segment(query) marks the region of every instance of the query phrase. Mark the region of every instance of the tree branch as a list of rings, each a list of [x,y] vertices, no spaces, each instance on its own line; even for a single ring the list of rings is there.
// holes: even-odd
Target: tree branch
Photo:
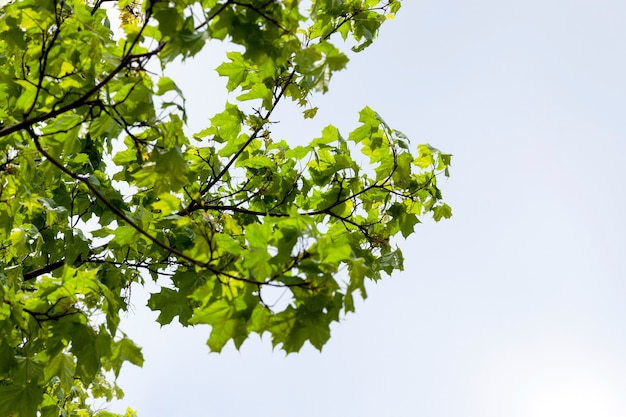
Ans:
[[[23,274],[23,280],[28,281],[36,278],[47,273],[49,273],[64,266],[65,264],[65,259],[62,259],[47,265],[43,267]]]

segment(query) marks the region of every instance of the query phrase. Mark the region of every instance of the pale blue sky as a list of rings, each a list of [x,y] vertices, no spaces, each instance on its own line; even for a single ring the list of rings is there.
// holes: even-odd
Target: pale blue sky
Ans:
[[[142,416],[236,416],[252,415],[280,417],[357,416],[483,417],[626,416],[626,232],[624,183],[626,172],[626,2],[618,0],[468,1],[404,1],[396,20],[385,25],[375,46],[352,58],[348,69],[334,78],[329,95],[314,99],[320,110],[315,121],[301,121],[286,109],[273,134],[294,142],[316,138],[322,125],[333,123],[345,133],[356,125],[358,111],[366,104],[378,111],[391,125],[407,134],[415,145],[426,142],[454,154],[451,178],[440,184],[455,216],[439,225],[427,220],[408,241],[400,242],[406,257],[406,271],[369,288],[370,298],[337,326],[322,354],[309,347],[294,356],[272,351],[269,340],[247,342],[239,353],[230,344],[221,355],[207,353],[208,328],[184,329],[147,324],[156,315],[144,312],[142,293],[134,292],[135,311],[125,326],[130,336],[144,346],[145,368],[125,368],[119,381],[128,396],[111,409],[119,411],[129,404]],[[210,70],[219,60],[204,57],[176,71],[186,92],[195,131],[203,127],[206,119],[223,105],[222,93],[213,93]]]

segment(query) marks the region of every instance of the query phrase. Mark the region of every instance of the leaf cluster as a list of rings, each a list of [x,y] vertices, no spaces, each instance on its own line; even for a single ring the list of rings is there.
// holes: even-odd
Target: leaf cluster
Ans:
[[[237,348],[253,333],[270,336],[273,344],[288,352],[298,351],[307,341],[320,350],[330,337],[330,324],[354,309],[354,294],[366,297],[366,282],[403,268],[403,257],[394,237],[411,235],[422,217],[430,213],[437,221],[451,216],[451,208],[444,203],[436,181],[441,174],[447,175],[451,157],[426,144],[412,150],[408,139],[367,106],[360,112],[359,125],[345,136],[330,124],[306,146],[294,146],[272,134],[272,116],[278,104],[287,100],[302,108],[304,118],[315,117],[317,109],[310,104],[314,92],[327,92],[332,75],[346,66],[349,58],[335,43],[351,39],[352,49],[360,52],[373,42],[382,23],[398,11],[400,1],[356,0],[314,0],[306,11],[298,0],[115,1],[115,8],[104,9],[102,1],[66,0],[49,1],[23,0],[0,7],[0,171],[0,415],[36,416],[112,415],[92,408],[89,399],[121,397],[121,390],[106,377],[118,375],[124,362],[142,366],[141,350],[119,328],[121,313],[128,311],[131,286],[149,278],[158,281],[161,289],[150,297],[148,306],[159,313],[158,322],[164,326],[176,319],[183,325],[210,324],[209,348],[219,353],[231,339]],[[203,131],[187,135],[184,95],[172,78],[149,71],[151,61],[165,70],[172,61],[194,57],[211,41],[236,45],[217,69],[232,98]],[[114,14],[120,17],[120,30],[111,29]],[[276,289],[282,292],[281,301],[271,298]]]

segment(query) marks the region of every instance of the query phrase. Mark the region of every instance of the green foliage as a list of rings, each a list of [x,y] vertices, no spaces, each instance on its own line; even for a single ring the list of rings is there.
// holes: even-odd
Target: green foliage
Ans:
[[[332,124],[306,146],[294,146],[273,136],[269,120],[279,102],[287,100],[302,108],[304,118],[315,118],[318,108],[309,106],[312,93],[328,90],[333,73],[344,68],[349,60],[334,42],[352,38],[354,52],[364,50],[375,38],[382,23],[400,9],[400,1],[358,0],[314,0],[306,11],[297,0],[120,1],[108,10],[83,0],[11,1],[0,8],[0,299],[0,416],[112,416],[89,408],[90,399],[119,397],[122,391],[106,377],[118,376],[124,362],[142,366],[141,350],[118,329],[121,313],[128,310],[130,286],[150,276],[162,286],[148,301],[163,326],[176,319],[184,325],[210,324],[209,349],[219,352],[231,339],[237,348],[253,333],[270,335],[273,345],[293,353],[308,342],[320,350],[330,336],[330,324],[354,309],[354,293],[366,297],[365,282],[402,269],[404,258],[393,237],[411,235],[422,217],[430,212],[435,220],[452,216],[437,186],[438,174],[447,175],[451,157],[425,144],[412,151],[406,136],[390,127],[368,106],[360,112],[360,125],[344,137]],[[222,40],[236,46],[217,69],[235,98],[200,132],[189,137],[185,132],[186,115],[182,93],[173,79],[146,71],[147,62],[158,62],[163,69],[174,60],[192,58],[208,43]],[[266,300],[270,286],[285,292],[280,306]],[[117,8],[122,30],[112,31],[110,22]],[[107,160],[119,168],[113,176],[107,168]]]

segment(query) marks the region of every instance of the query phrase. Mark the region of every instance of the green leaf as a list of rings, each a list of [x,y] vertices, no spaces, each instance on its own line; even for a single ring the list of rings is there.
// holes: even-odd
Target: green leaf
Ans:
[[[183,95],[182,91],[171,78],[167,77],[161,77],[157,83],[158,89],[156,95],[162,95],[170,91],[176,91],[179,95]]]
[[[321,314],[321,310],[318,302],[321,298],[313,299],[316,311],[311,311],[305,308],[299,309],[294,309],[290,307],[286,310],[273,316],[271,323],[274,336],[272,342],[274,346],[281,344],[283,349],[288,353],[296,352],[300,350],[306,341],[309,341],[316,349],[321,350],[323,346],[330,337],[330,323],[332,319],[329,315]]]
[[[262,249],[266,249],[268,245],[268,242],[271,237],[273,232],[271,223],[267,222],[262,224],[258,224],[254,223],[246,226],[245,230],[245,234],[249,244],[251,248]]]
[[[169,288],[162,287],[160,292],[151,295],[147,305],[154,311],[160,311],[157,322],[163,326],[170,323],[176,317],[178,317],[181,324],[186,325],[193,314],[189,304],[189,300],[178,292]]]
[[[256,83],[245,93],[238,96],[237,99],[241,101],[260,99],[271,102],[272,95],[272,91],[265,85],[260,83]]]
[[[77,358],[76,369],[76,374],[82,378],[85,384],[91,383],[99,370],[101,365],[101,358],[96,348],[96,333],[91,327],[78,324],[72,326],[71,342],[71,350]]]
[[[420,222],[418,218],[415,214],[411,213],[407,213],[401,216],[399,220],[400,228],[401,233],[404,238],[408,238],[412,234],[414,233],[414,226]]]
[[[122,363],[127,361],[139,367],[143,366],[144,359],[140,348],[129,339],[124,337],[116,343],[113,353],[112,360],[116,365],[114,368],[114,372],[117,377],[121,368]]]
[[[16,413],[21,417],[36,417],[38,405],[41,401],[43,396],[43,391],[35,382],[25,385],[0,385],[0,415],[6,416],[10,416]]]
[[[208,130],[216,135],[214,139],[221,143],[235,139],[241,131],[244,118],[242,113],[237,106],[227,103],[226,107],[224,111],[212,117],[211,120],[212,126]]]
[[[186,163],[180,150],[175,148],[172,148],[162,153],[159,152],[153,155],[153,164],[148,166],[134,174],[137,186],[148,188],[154,188],[155,193],[159,195],[172,191],[177,191],[189,183],[186,177]]]
[[[66,353],[60,353],[52,358],[45,369],[44,373],[46,380],[50,380],[55,376],[59,378],[61,388],[64,390],[69,392],[74,383],[74,378],[76,365],[73,357]]]
[[[22,85],[23,88],[15,104],[16,109],[20,110],[25,112],[32,106],[36,96],[37,90],[36,86],[30,84],[19,80],[17,82]]]
[[[271,159],[265,156],[258,155],[253,157],[246,159],[237,164],[239,165],[237,166],[257,169],[262,168],[270,168],[275,166],[275,162]]]
[[[218,66],[216,69],[219,75],[228,77],[227,87],[228,91],[232,91],[241,85],[245,78],[247,73],[246,62],[242,54],[238,52],[228,52],[226,55],[230,62],[225,62]]]
[[[306,119],[311,119],[315,117],[319,109],[318,107],[314,107],[310,109],[308,109],[303,111],[304,117]]]
[[[0,341],[0,374],[8,373],[11,369],[17,365],[17,361],[15,357],[15,352],[13,348],[7,344]]]
[[[448,218],[452,217],[452,210],[450,206],[444,203],[444,204],[433,207],[432,212],[433,210],[433,217],[435,221],[439,221],[443,218],[449,219]]]
[[[178,198],[173,195],[169,193],[164,193],[159,195],[159,200],[155,202],[151,205],[153,209],[160,211],[162,215],[166,216],[170,214],[179,210],[181,206],[181,202]]]
[[[206,323],[212,325],[211,333],[207,343],[212,352],[220,352],[228,341],[237,337],[238,333],[242,332],[247,333],[245,322],[237,317],[237,311],[235,305],[224,299],[221,299],[214,302],[207,307],[195,312],[193,317],[189,322],[196,323]]]
[[[401,252],[399,250],[395,250],[387,253],[383,255],[380,259],[380,263],[381,269],[387,273],[388,275],[392,274],[394,270],[403,270],[404,259]]]
[[[174,7],[159,7],[154,14],[154,16],[159,23],[159,31],[164,37],[176,32],[176,31],[180,29],[183,23],[183,19],[178,9]]]
[[[323,244],[319,246],[320,254],[322,262],[333,263],[340,262],[346,260],[350,258],[352,253],[352,249],[350,245],[346,242],[334,241],[336,242],[324,242],[328,244]]]

